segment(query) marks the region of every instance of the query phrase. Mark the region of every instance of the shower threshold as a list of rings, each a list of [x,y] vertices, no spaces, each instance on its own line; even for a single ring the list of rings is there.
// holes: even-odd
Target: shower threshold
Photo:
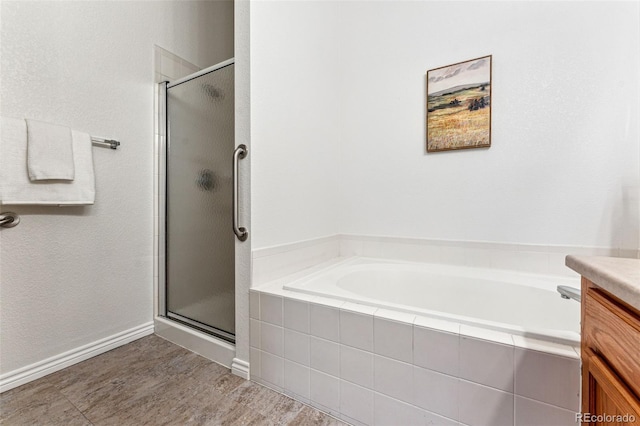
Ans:
[[[236,349],[235,344],[211,334],[179,320],[165,316],[156,316],[154,320],[154,330],[157,335],[161,337],[213,361],[233,370]],[[248,375],[238,374],[240,376],[248,379]]]
[[[183,316],[172,312],[167,312],[167,318],[181,323],[187,326],[192,327],[198,330],[214,336],[215,337],[222,339],[230,343],[235,344],[235,335],[229,333],[219,329],[207,325]]]

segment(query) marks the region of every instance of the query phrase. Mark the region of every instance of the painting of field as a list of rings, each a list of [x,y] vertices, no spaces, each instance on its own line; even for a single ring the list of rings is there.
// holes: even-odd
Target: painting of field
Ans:
[[[490,147],[491,140],[491,56],[480,58],[428,71],[427,76],[427,152],[483,147]]]

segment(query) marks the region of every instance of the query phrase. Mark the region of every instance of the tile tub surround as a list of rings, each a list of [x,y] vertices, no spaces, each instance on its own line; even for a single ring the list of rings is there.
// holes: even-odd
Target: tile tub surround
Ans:
[[[251,379],[355,425],[427,424],[448,425],[464,424],[469,425],[575,425],[574,414],[579,410],[580,366],[578,352],[572,347],[384,309],[286,291],[281,281],[250,290],[251,310]]]

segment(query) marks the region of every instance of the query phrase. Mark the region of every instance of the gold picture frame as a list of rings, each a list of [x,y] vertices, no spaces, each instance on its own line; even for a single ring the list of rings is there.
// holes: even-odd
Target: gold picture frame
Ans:
[[[492,55],[481,57],[433,69],[427,71],[427,83],[426,146],[427,152],[433,152],[477,148],[487,148],[491,146],[491,107],[492,75]]]

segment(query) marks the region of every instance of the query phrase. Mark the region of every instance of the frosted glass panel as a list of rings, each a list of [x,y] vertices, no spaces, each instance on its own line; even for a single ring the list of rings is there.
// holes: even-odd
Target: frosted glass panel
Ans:
[[[166,226],[167,286],[166,293],[167,315],[201,325],[203,329],[232,339],[235,332],[235,255],[234,251],[235,239],[232,226],[232,166],[234,143],[234,65],[230,65],[167,89],[168,150],[167,155],[167,205]]]

